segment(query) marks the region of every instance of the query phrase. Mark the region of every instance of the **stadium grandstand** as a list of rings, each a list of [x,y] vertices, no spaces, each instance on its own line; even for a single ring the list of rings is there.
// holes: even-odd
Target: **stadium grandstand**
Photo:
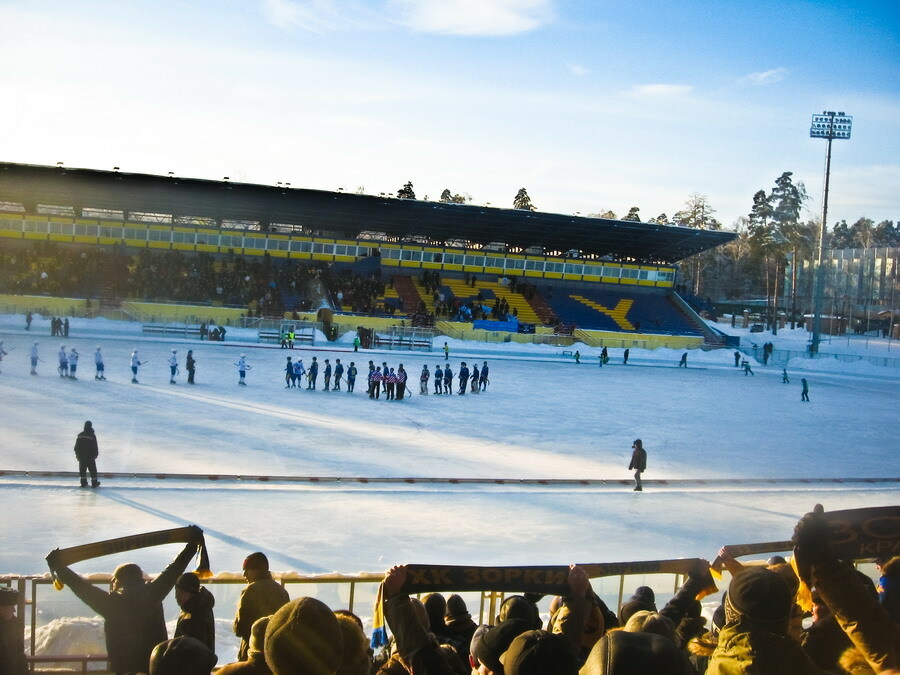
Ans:
[[[581,341],[591,345],[684,347],[720,343],[721,339],[699,316],[700,307],[676,292],[677,262],[732,240],[733,233],[530,211],[244,183],[0,162],[0,237],[6,270],[0,292],[18,296],[39,295],[82,299],[93,313],[134,308],[136,302],[195,304],[197,316],[214,316],[224,325],[235,319],[313,319],[336,325],[381,330],[394,326],[425,327],[455,338],[530,341]]]

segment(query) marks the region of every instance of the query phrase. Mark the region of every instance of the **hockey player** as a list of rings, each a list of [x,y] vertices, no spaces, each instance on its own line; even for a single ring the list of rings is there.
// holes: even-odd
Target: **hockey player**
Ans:
[[[782,378],[782,382],[785,383],[790,383],[790,382],[786,368],[787,367],[783,367]]]
[[[386,388],[386,396],[387,400],[395,400],[395,389],[397,381],[397,377],[393,368],[390,368],[389,372],[382,377]]]
[[[387,393],[387,381],[386,377],[389,373],[389,369],[387,363],[383,361],[381,369],[382,381],[381,379],[382,385],[382,393]]]
[[[396,390],[396,396],[397,400],[403,400],[406,390],[406,384],[408,377],[408,375],[404,368],[402,363],[399,364],[396,376],[397,381]]]
[[[37,375],[36,367],[39,360],[38,349],[38,343],[34,342],[31,348],[30,353],[31,370],[30,373],[32,375]]]
[[[484,361],[481,371],[479,381],[481,391],[485,391],[489,382],[488,376],[489,372],[489,367],[486,361]]]
[[[465,362],[461,362],[461,364],[458,376],[459,386],[458,395],[465,395],[466,391],[466,387],[468,382],[469,376],[469,370]]]
[[[64,378],[68,376],[68,356],[64,345],[61,345],[58,354],[58,370],[60,377]]]
[[[314,356],[310,365],[307,376],[308,380],[308,390],[315,390],[318,371],[317,357]]]
[[[339,391],[344,372],[344,366],[341,364],[340,359],[336,359],[333,374],[334,372],[334,382],[333,391]]]
[[[448,395],[452,394],[453,373],[449,363],[446,363],[444,370],[443,384],[444,390],[443,394]]]
[[[801,379],[802,388],[801,397],[801,401],[810,402],[809,395],[809,389],[807,380],[804,378]]]
[[[238,362],[233,364],[238,368],[239,376],[239,380],[238,384],[242,386],[246,386],[245,377],[247,370],[252,369],[246,362],[246,354],[241,354]]]
[[[443,380],[444,373],[439,364],[435,367],[434,376],[434,393],[439,395],[442,394]]]
[[[294,379],[295,387],[297,382],[298,382],[302,385],[303,378],[306,374],[306,369],[302,361],[302,358],[295,360],[293,365]]]
[[[105,380],[105,373],[104,375],[105,368],[100,346],[97,346],[95,353],[95,380]]]
[[[68,377],[71,379],[77,379],[76,374],[77,370],[77,366],[79,355],[76,348],[73,347],[70,351],[68,358]]]
[[[428,384],[430,377],[430,372],[428,368],[427,364],[424,364],[420,376],[420,394],[424,395],[428,395]]]
[[[285,388],[290,388],[295,386],[296,377],[294,373],[293,363],[291,357],[287,357],[286,361],[286,365],[284,370],[285,374]]]
[[[325,359],[324,378],[324,386],[323,391],[329,391],[331,388],[331,379],[333,370],[331,365],[329,359]]]
[[[381,367],[370,369],[369,381],[370,385],[369,396],[371,398],[378,399],[380,396],[380,391],[383,377],[381,371]]]
[[[623,357],[623,365],[627,365],[630,352],[630,351],[629,347],[624,350]]]
[[[471,393],[479,393],[479,380],[480,374],[478,369],[477,364],[473,364],[471,378],[471,384],[470,389]]]
[[[143,364],[139,359],[137,349],[134,349],[131,355],[130,365],[133,375],[131,382],[134,383],[138,383],[137,376],[139,366]]]
[[[351,394],[354,390],[357,373],[357,369],[354,362],[351,362],[349,367],[347,371],[347,392]]]
[[[170,368],[170,384],[176,384],[175,377],[178,371],[177,351],[176,349],[172,349],[167,361]]]

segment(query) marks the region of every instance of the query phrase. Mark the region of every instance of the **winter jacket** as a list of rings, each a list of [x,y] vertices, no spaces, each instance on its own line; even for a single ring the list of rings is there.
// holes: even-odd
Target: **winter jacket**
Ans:
[[[824,671],[818,668],[804,652],[799,644],[786,634],[786,622],[783,630],[772,630],[764,626],[758,626],[744,616],[734,621],[729,621],[720,633],[717,647],[710,660],[706,675],[739,675],[748,674],[771,675],[823,675]]]
[[[239,660],[246,660],[252,625],[259,618],[273,614],[282,606],[290,600],[289,593],[267,573],[265,577],[248,584],[242,592],[233,624],[233,632],[241,638],[239,653]]]
[[[440,647],[433,635],[427,632],[420,622],[408,596],[398,595],[385,600],[384,607],[387,623],[395,637],[399,654],[416,675],[454,675],[455,671],[448,664],[441,652]]]
[[[629,470],[634,470],[642,472],[646,470],[647,454],[643,448],[635,448],[632,455],[631,461],[629,465]]]
[[[76,457],[79,461],[86,461],[95,459],[99,456],[97,440],[93,431],[85,430],[78,434],[75,444],[74,450]]]
[[[205,587],[201,586],[199,591],[190,597],[181,608],[181,612],[178,618],[175,630],[174,637],[187,636],[195,638],[208,647],[211,651],[215,652],[215,624],[213,610],[215,603],[215,598]]]
[[[104,590],[87,581],[66,566],[60,566],[55,570],[61,582],[69,587],[76,596],[105,619],[104,628],[108,656],[112,670],[116,672],[149,672],[150,654],[156,645],[168,639],[162,603],[197,551],[197,543],[189,543],[171,564],[153,581],[110,592]]]
[[[189,354],[186,358],[186,370],[189,372],[193,372],[195,369],[195,359]]]
[[[813,579],[816,589],[854,645],[864,656],[875,672],[900,668],[900,625],[890,619],[888,614],[866,587],[849,564],[835,560],[813,567]]]
[[[19,619],[0,619],[0,675],[24,675],[28,672],[26,662],[22,627]]]

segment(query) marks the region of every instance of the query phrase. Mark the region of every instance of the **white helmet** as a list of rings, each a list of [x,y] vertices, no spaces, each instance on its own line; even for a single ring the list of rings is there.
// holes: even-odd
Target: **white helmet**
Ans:
[[[177,350],[176,349],[172,349],[171,352],[173,353],[177,353]]]
[[[245,354],[241,354],[240,357],[241,358],[245,358],[246,355]]]

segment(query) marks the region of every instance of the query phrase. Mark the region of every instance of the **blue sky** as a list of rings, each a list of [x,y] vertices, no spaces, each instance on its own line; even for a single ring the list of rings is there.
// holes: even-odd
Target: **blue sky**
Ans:
[[[0,0],[0,160],[156,173],[267,183],[289,182],[296,187],[391,193],[411,179],[418,197],[437,198],[443,189],[471,194],[474,203],[507,207],[523,185],[540,210],[584,214],[639,206],[644,219],[680,210],[693,192],[706,195],[726,227],[749,211],[754,191],[769,188],[783,171],[792,171],[810,193],[806,217],[820,217],[826,143],[808,136],[811,115],[827,109],[854,115],[853,139],[834,143],[828,223],[841,218],[900,219],[900,14],[889,2],[649,2],[533,0],[288,0],[25,2]]]

